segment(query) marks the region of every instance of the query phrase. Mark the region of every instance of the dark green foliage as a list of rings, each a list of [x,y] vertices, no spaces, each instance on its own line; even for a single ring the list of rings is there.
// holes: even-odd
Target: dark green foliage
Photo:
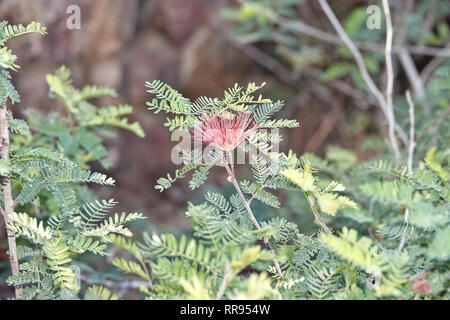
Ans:
[[[20,273],[7,279],[8,285],[23,286],[23,290],[17,299],[75,299],[80,289],[80,276],[77,265],[73,263],[82,253],[89,252],[99,255],[106,255],[110,241],[106,236],[117,233],[130,238],[131,232],[123,224],[142,218],[140,213],[107,215],[116,203],[112,200],[85,202],[97,196],[82,185],[89,183],[114,186],[115,180],[103,174],[89,170],[91,161],[100,160],[105,167],[112,164],[100,137],[100,130],[119,128],[130,130],[140,136],[144,134],[138,122],[129,123],[126,116],[132,113],[132,107],[128,105],[112,106],[102,109],[90,103],[89,99],[115,94],[113,89],[89,86],[79,90],[71,85],[69,69],[62,67],[54,74],[47,76],[51,96],[66,106],[66,114],[45,114],[33,109],[25,111],[29,122],[13,118],[12,113],[8,111],[11,140],[10,162],[2,164],[2,174],[11,178],[15,211],[10,217],[11,223],[6,227],[15,233],[23,245],[19,246],[17,252],[20,263]],[[15,36],[30,32],[45,34],[45,28],[34,22],[26,27],[0,23],[0,104],[19,102],[19,95],[12,85],[9,70],[15,71],[19,67],[14,63],[16,58],[6,46],[5,42]],[[105,297],[106,291],[95,290],[100,296]]]

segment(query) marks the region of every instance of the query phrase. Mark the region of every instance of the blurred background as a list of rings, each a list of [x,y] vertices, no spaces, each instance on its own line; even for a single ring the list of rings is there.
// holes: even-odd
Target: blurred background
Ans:
[[[91,84],[114,87],[120,98],[100,101],[99,105],[126,102],[136,107],[133,119],[141,122],[146,134],[143,140],[123,130],[117,139],[106,140],[115,166],[107,173],[118,181],[116,188],[99,188],[103,198],[113,198],[120,202],[120,209],[145,212],[152,225],[180,230],[189,230],[189,222],[183,215],[186,202],[200,197],[205,190],[224,187],[223,171],[213,172],[207,186],[199,191],[189,191],[186,180],[179,181],[167,192],[161,193],[154,189],[156,179],[175,169],[170,159],[171,148],[177,143],[170,141],[170,134],[164,126],[165,114],[155,115],[146,108],[145,101],[151,98],[145,90],[144,82],[156,79],[164,80],[190,99],[200,96],[223,97],[223,90],[237,83],[244,85],[248,82],[267,82],[263,93],[269,98],[285,100],[287,106],[280,117],[299,120],[301,127],[282,132],[285,138],[280,148],[283,152],[292,149],[297,153],[312,152],[323,156],[331,145],[352,149],[360,160],[371,159],[376,153],[377,146],[383,145],[384,121],[380,111],[365,90],[365,86],[348,50],[337,44],[338,37],[316,1],[298,0],[252,1],[218,0],[78,0],[0,0],[0,19],[15,24],[37,21],[48,27],[48,36],[30,35],[12,40],[8,45],[18,56],[21,69],[14,80],[23,100],[13,111],[18,118],[23,108],[32,107],[47,111],[62,110],[63,106],[49,99],[45,76],[64,64],[71,69],[76,87]],[[398,59],[394,58],[396,106],[400,120],[403,113],[407,122],[407,106],[404,100],[404,91],[409,88],[418,99],[433,71],[441,65],[448,64],[449,22],[449,1],[434,1],[392,0],[395,35],[394,45],[411,47],[409,56],[421,81],[417,84]],[[382,19],[379,30],[366,27],[368,5],[378,5],[376,0],[329,1],[334,11],[354,41],[379,43],[382,48],[364,51],[364,57],[369,70],[383,89],[385,81],[383,49],[385,29]],[[69,30],[66,25],[69,16],[66,12],[69,5],[78,5],[81,10],[81,29]],[[302,210],[294,205],[283,208],[293,214]]]

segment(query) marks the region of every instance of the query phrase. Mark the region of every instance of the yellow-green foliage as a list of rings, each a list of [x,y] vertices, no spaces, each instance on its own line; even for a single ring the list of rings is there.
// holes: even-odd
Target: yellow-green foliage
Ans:
[[[329,184],[326,188],[322,189],[318,186],[312,172],[310,164],[307,161],[303,166],[303,170],[299,168],[298,169],[290,168],[279,172],[290,182],[299,187],[302,192],[307,196],[312,196],[319,205],[322,212],[332,216],[336,214],[338,210],[345,208],[357,208],[357,204],[345,196],[341,196],[333,192],[340,192],[345,191],[345,187],[341,184],[334,181]]]

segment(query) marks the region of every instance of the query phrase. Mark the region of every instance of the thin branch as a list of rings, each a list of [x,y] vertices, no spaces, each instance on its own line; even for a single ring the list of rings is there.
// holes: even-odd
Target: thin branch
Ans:
[[[407,50],[403,49],[399,54],[400,62],[412,87],[416,97],[422,100],[425,96],[425,91],[424,84],[413,61],[411,56]],[[424,113],[429,114],[430,112],[429,106],[424,102],[423,107]]]
[[[444,62],[445,62],[446,58],[444,57],[434,57],[425,67],[421,72],[420,77],[423,83],[426,83],[435,70]]]
[[[413,160],[415,144],[414,136],[415,134],[415,124],[414,105],[409,91],[406,91],[406,97],[408,104],[409,108],[410,126],[410,135],[409,139],[408,158],[407,169],[408,167],[408,174],[412,174],[413,170]],[[397,250],[402,250],[406,242],[406,232],[407,228],[405,228]],[[409,216],[409,208],[406,208],[404,215],[404,222],[406,226],[408,226]]]
[[[381,108],[387,118],[386,104],[383,96],[370,77],[364,63],[361,55],[355,47],[352,53],[358,52],[359,58],[355,56],[359,66],[363,68],[361,72],[366,83],[375,100],[374,102],[371,96],[365,97],[342,81],[333,80],[328,83],[335,88],[346,94],[351,96],[356,99],[363,99],[371,103],[376,104]],[[289,71],[281,64],[276,60],[255,48],[254,46],[248,49],[249,46],[237,46],[246,54],[257,62],[273,72],[283,81],[291,85],[296,86],[293,78],[289,75]],[[343,36],[348,38],[347,42],[342,40],[334,35],[327,33],[298,21],[292,21],[279,17],[277,22],[281,24],[287,29],[294,31],[298,31],[312,36],[321,40],[339,45],[346,44],[350,42],[354,44],[348,37],[342,28]],[[395,122],[395,129],[400,139],[404,145],[408,145],[408,139],[406,134],[401,127]],[[384,49],[377,45],[377,49],[372,51],[381,51]],[[238,3],[242,4],[246,2],[241,0],[237,0]],[[317,76],[317,72],[313,70],[312,75]],[[408,50],[414,51],[407,45]],[[340,24],[334,16],[338,26]],[[450,49],[448,54],[450,57]],[[335,15],[331,12],[333,16]]]
[[[402,47],[398,54],[401,65],[406,74],[416,96],[420,99],[424,98],[425,93],[424,86],[410,53],[406,47]],[[414,8],[414,1],[403,1],[394,3],[398,5],[395,8],[397,12],[402,12],[402,14],[396,16],[396,22],[395,27],[397,35],[395,40],[397,45],[404,46],[407,41],[408,27],[408,20]]]
[[[2,160],[9,162],[9,131],[8,114],[6,105],[2,105],[0,108],[0,151]],[[12,196],[11,182],[8,174],[3,179],[4,210],[4,218],[6,226],[10,225],[12,215],[14,211],[14,206]],[[9,258],[13,276],[19,274],[19,266],[17,252],[15,233],[7,227],[7,233],[9,253]],[[16,298],[22,291],[22,286],[15,286],[15,292]]]
[[[385,56],[387,75],[386,97],[386,101],[388,113],[389,137],[397,161],[400,161],[400,152],[395,135],[395,116],[393,104],[393,96],[394,74],[392,60],[392,51],[393,31],[391,15],[388,0],[382,0],[383,7],[385,15],[386,27],[386,39]]]
[[[317,209],[314,202],[314,199],[310,196],[305,195],[308,203],[314,215],[315,219],[315,220],[328,234],[332,234],[332,233],[325,223],[323,221],[320,214]]]
[[[354,57],[359,68],[362,76],[370,91],[374,95],[378,102],[381,108],[387,117],[387,111],[386,102],[383,95],[377,87],[372,79],[369,74],[360,51],[356,47],[353,41],[349,37],[345,31],[335,15],[329,6],[326,0],[319,0],[320,5],[335,29],[342,40],[349,49]]]
[[[308,25],[300,21],[295,21],[279,17],[276,21],[282,25],[284,29],[301,33],[325,42],[337,45],[341,45],[346,44],[344,40],[337,37],[332,34]],[[396,54],[405,47],[410,53],[417,55],[423,55],[441,57],[450,57],[450,48],[438,48],[422,46],[408,45],[404,46],[398,45],[393,45],[392,51]],[[362,42],[354,42],[355,47],[364,50],[375,52],[384,52],[384,46],[378,43]]]
[[[405,72],[413,88],[414,92],[417,97],[421,99],[424,97],[425,93],[424,85],[410,54],[409,53],[406,48],[405,48],[400,51],[399,56],[400,61]]]
[[[395,156],[398,160],[400,154],[395,136],[392,134],[392,130],[403,131],[400,126],[395,123],[395,119],[387,101],[370,76],[362,56],[360,52],[343,28],[339,21],[331,9],[326,0],[319,0],[320,5],[335,29],[339,36],[352,53],[360,70],[362,76],[369,90],[375,97],[385,116],[389,123],[389,137],[391,145],[394,151]],[[387,48],[390,54],[392,42],[392,38],[387,37]],[[392,26],[392,23],[389,16],[390,26]]]
[[[330,33],[321,30],[297,20],[296,21],[279,17],[278,16],[277,22],[285,28],[285,29],[301,33],[325,42],[337,45],[341,45],[345,43],[338,37]]]
[[[294,88],[298,87],[297,79],[294,78],[286,67],[277,60],[259,49],[253,45],[239,45],[235,44],[236,47],[253,60],[265,68],[269,70],[281,80]],[[360,91],[355,89],[342,80],[334,79],[325,83],[356,100],[366,103],[367,107],[360,107],[363,109],[367,109],[368,103],[376,105],[377,103],[372,95],[368,95]],[[318,69],[311,66],[306,67],[308,68],[302,69],[302,73],[305,73],[309,76],[313,77],[319,81],[322,72]],[[318,85],[323,84],[319,82]]]
[[[226,156],[224,156],[223,159],[225,169],[226,169],[231,181],[243,203],[252,222],[257,229],[261,231],[261,227],[256,219],[252,211],[248,202],[243,194],[241,189],[238,184],[236,177],[231,170],[226,159]],[[283,274],[278,260],[274,261],[275,268],[280,278],[283,278]],[[262,239],[266,245],[273,254],[276,255],[276,253],[266,236]]]
[[[414,105],[409,91],[406,91],[406,97],[408,104],[409,108],[410,126],[409,146],[408,157],[408,173],[410,174],[412,173],[413,163],[413,159],[415,144],[414,138],[415,132],[415,120]]]
[[[216,300],[220,300],[225,292],[225,291],[233,277],[233,273],[231,271],[229,266],[227,266],[225,272],[224,277],[221,284],[216,296]]]
[[[278,16],[273,19],[273,22],[282,25],[282,27],[288,30],[302,33],[311,37],[330,43],[337,45],[345,44],[346,42],[332,34],[308,25],[302,22],[288,19]],[[438,56],[445,57],[450,57],[450,48],[438,48],[422,46],[409,45],[405,46],[410,53],[420,55]],[[362,42],[353,42],[357,48],[375,52],[384,52],[384,46],[378,43]],[[403,47],[394,45],[392,49],[394,53],[398,53]],[[241,0],[236,0],[236,3],[243,4],[247,1]]]

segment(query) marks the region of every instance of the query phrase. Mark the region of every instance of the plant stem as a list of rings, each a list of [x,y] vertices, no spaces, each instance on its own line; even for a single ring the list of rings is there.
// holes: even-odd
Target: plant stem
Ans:
[[[224,277],[221,284],[216,296],[216,300],[220,300],[225,292],[225,291],[233,277],[233,275],[231,271],[229,266],[227,266],[225,272]]]
[[[231,182],[235,188],[245,207],[249,216],[253,223],[255,227],[259,230],[261,230],[261,226],[260,225],[256,219],[251,209],[249,204],[243,194],[238,184],[235,176],[229,166],[225,156],[223,158],[225,168],[231,179]],[[280,278],[284,277],[279,263],[276,259],[274,262],[275,269],[276,269],[279,276]],[[266,236],[265,238],[264,236],[263,240],[266,245],[273,254],[276,255],[275,251]]]
[[[413,170],[413,160],[415,144],[414,136],[415,134],[415,124],[414,109],[414,105],[411,98],[410,92],[406,90],[406,98],[409,106],[410,126],[409,148],[408,151],[408,161],[407,166],[408,170],[408,174],[412,174]],[[404,222],[406,226],[403,232],[403,234],[398,247],[398,250],[402,250],[406,242],[406,234],[409,218],[409,208],[406,208],[404,215]]]
[[[1,159],[4,161],[9,162],[10,158],[9,157],[9,128],[7,108],[5,104],[0,107],[0,147]],[[10,179],[8,175],[3,178],[4,209],[3,212],[4,219],[7,227],[11,221],[11,216],[14,211],[14,207]],[[17,253],[15,233],[7,228],[7,234],[8,242],[10,263],[12,271],[12,275],[17,275],[19,272],[19,266]],[[15,286],[15,293],[16,297],[20,294],[22,290],[21,286]]]
[[[395,118],[393,102],[393,96],[394,74],[392,60],[392,47],[393,31],[391,15],[388,0],[382,0],[383,7],[385,15],[386,27],[386,37],[385,56],[387,76],[386,99],[388,114],[389,134],[389,138],[391,142],[394,152],[397,161],[400,161],[401,156],[395,135]]]
[[[315,219],[315,221],[329,234],[333,234],[323,221],[320,214],[317,209],[315,205],[314,200],[311,196],[305,195],[308,203],[314,215]]]
[[[408,174],[412,174],[413,170],[413,160],[415,144],[414,136],[415,134],[415,119],[414,108],[414,104],[411,98],[410,92],[406,90],[406,97],[408,104],[409,108],[410,124],[409,149],[408,150],[408,162],[407,166],[408,170]]]

